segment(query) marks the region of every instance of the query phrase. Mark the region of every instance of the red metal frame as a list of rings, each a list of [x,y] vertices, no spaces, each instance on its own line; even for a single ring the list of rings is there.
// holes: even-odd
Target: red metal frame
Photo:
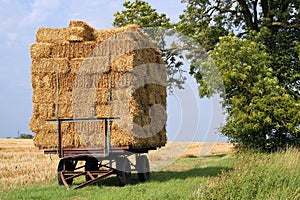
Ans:
[[[158,147],[144,148],[133,148],[129,146],[115,147],[111,147],[109,142],[105,146],[109,145],[109,148],[101,148],[97,146],[83,147],[63,147],[62,142],[61,123],[64,122],[94,121],[105,120],[105,133],[109,138],[108,129],[108,124],[111,120],[120,119],[118,118],[89,118],[87,119],[65,119],[51,120],[47,120],[47,122],[58,122],[58,144],[57,148],[43,149],[45,154],[58,154],[59,157],[63,159],[69,159],[75,161],[84,160],[86,161],[91,158],[95,158],[99,160],[108,160],[111,162],[119,157],[126,157],[131,155],[134,153],[148,153],[149,150],[154,150]],[[116,170],[108,166],[103,165],[103,167],[106,167],[106,170],[80,171],[69,171],[64,168],[60,173],[60,177],[62,182],[69,191],[70,188],[66,180],[75,178],[81,176],[87,176],[91,179],[73,188],[78,189],[97,182],[101,179],[117,172]],[[97,175],[96,179],[93,175]]]

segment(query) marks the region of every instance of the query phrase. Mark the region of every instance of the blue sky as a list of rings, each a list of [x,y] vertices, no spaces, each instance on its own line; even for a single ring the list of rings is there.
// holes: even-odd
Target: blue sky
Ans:
[[[0,137],[16,137],[19,130],[22,133],[31,133],[29,129],[29,121],[31,116],[32,110],[31,96],[32,92],[30,80],[30,69],[31,61],[29,49],[30,45],[35,42],[35,36],[36,32],[39,27],[64,27],[68,26],[70,20],[82,20],[87,22],[92,26],[98,29],[112,28],[113,16],[114,12],[123,10],[123,1],[119,0],[91,0],[87,1],[81,0],[25,0],[21,1],[0,0],[0,53],[1,57],[0,64],[0,92],[1,90],[0,103],[1,118],[0,125]],[[173,140],[183,140],[186,138],[200,140],[215,140],[216,135],[210,135],[222,119],[221,111],[217,99],[207,100],[208,99],[199,100],[196,85],[191,77],[186,86],[190,89],[188,93],[181,91],[176,91],[175,95],[168,97],[168,124],[169,138]],[[178,21],[178,17],[185,8],[185,4],[180,3],[180,0],[149,0],[150,5],[155,8],[161,13],[166,13],[169,18],[173,21]],[[188,116],[194,116],[192,120]],[[188,131],[190,135],[186,137]]]

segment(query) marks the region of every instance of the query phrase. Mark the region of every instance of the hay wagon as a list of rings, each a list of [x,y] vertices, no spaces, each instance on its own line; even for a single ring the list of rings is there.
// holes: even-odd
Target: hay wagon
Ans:
[[[149,179],[149,160],[144,154],[166,144],[166,95],[167,79],[166,69],[157,45],[152,39],[135,25],[105,30],[98,30],[81,21],[71,21],[68,27],[60,28],[39,28],[36,34],[36,42],[29,47],[32,60],[31,72],[33,112],[30,122],[30,128],[34,135],[34,145],[44,150],[45,154],[57,154],[61,159],[57,168],[59,184],[65,185],[68,190],[74,179],[84,175],[86,181],[75,188],[80,188],[97,182],[103,178],[113,174],[117,175],[120,185],[130,184],[131,178],[131,171],[137,171],[139,180],[143,182]],[[84,125],[78,128],[80,124]]]
[[[85,176],[86,181],[74,188],[75,190],[98,182],[105,177],[115,174],[117,176],[118,184],[122,186],[131,183],[131,172],[136,170],[139,182],[144,182],[150,180],[150,171],[149,160],[145,154],[150,150],[154,150],[158,147],[144,148],[132,148],[129,146],[115,147],[111,147],[110,140],[110,125],[112,120],[118,120],[119,118],[110,117],[106,118],[94,118],[90,119],[86,118],[82,119],[69,119],[47,120],[49,122],[56,122],[58,126],[58,148],[44,149],[44,154],[57,154],[60,159],[57,169],[57,177],[59,185],[64,185],[68,190],[70,189],[69,184],[72,184],[74,179],[81,176]],[[60,130],[61,124],[65,122],[73,123],[80,122],[85,122],[87,121],[104,121],[105,125],[106,144],[105,147],[63,147],[62,144],[63,135]],[[134,156],[135,158],[135,163],[127,157]],[[80,166],[79,161],[85,161],[81,164]],[[78,170],[83,169],[85,170]]]

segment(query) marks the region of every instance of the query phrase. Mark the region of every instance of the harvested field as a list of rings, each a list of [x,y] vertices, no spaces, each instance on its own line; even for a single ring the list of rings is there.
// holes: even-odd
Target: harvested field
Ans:
[[[37,183],[56,178],[56,172],[59,159],[57,156],[53,155],[51,157],[48,155],[44,155],[43,152],[33,145],[33,140],[29,139],[0,139],[0,190],[5,190],[30,183]],[[199,156],[202,146],[211,147],[211,151],[205,155],[224,154],[231,152],[231,145],[227,143],[206,143],[193,143],[189,148],[185,149],[186,146],[190,146],[185,143],[168,143],[165,148],[169,149],[166,151],[161,149],[156,152],[150,152],[149,156],[151,163],[151,167],[155,170],[156,165],[166,164],[159,161],[166,160],[172,155],[174,160],[174,152],[182,152],[183,157],[192,155]]]
[[[44,155],[43,152],[33,145],[33,140],[29,139],[0,139],[0,190],[4,190],[16,187],[20,185],[24,185],[30,183],[36,183],[55,178],[56,176],[56,171],[58,160],[59,160],[57,156],[52,156],[51,159],[48,155]]]

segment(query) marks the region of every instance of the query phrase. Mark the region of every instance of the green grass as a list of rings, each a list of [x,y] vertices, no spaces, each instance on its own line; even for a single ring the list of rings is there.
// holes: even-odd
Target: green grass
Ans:
[[[258,199],[256,200],[265,199],[300,199],[300,152],[294,149],[291,149],[285,152],[270,154],[255,153],[243,154],[238,155],[237,162],[233,165],[234,170],[224,173],[216,179],[209,180],[198,189],[198,194],[197,198],[202,199]]]
[[[150,181],[142,184],[138,183],[136,176],[134,176],[133,184],[123,187],[116,186],[116,177],[110,177],[101,181],[99,185],[95,186],[90,186],[77,190],[66,191],[64,187],[57,185],[56,180],[35,184],[17,187],[16,189],[3,191],[0,195],[0,200],[11,199],[74,199],[78,200],[85,199],[185,199],[300,199],[300,152],[292,149],[287,152],[271,154],[258,154],[260,153],[239,154],[234,158],[223,155],[209,156],[197,158],[181,158],[164,170],[157,172],[152,172]]]

